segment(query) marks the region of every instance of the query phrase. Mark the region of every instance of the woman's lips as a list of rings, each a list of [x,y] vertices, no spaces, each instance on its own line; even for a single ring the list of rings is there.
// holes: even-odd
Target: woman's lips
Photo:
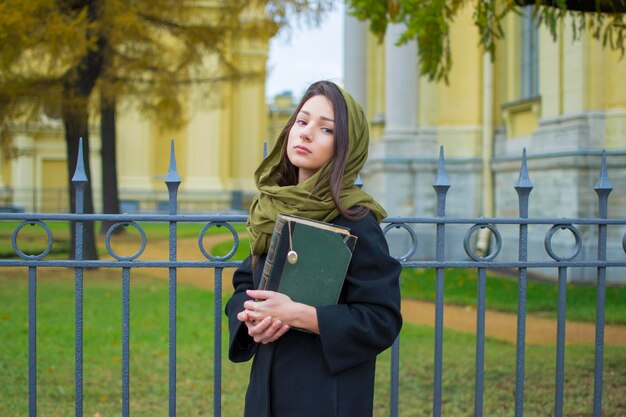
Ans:
[[[299,145],[298,145],[294,147],[294,151],[295,150],[301,153],[305,153],[310,154],[311,152],[307,147]]]

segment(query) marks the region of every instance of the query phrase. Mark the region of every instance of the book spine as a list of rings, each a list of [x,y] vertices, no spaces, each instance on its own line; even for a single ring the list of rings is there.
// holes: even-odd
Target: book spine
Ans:
[[[286,221],[285,219],[278,218],[276,221],[275,226],[270,243],[260,282],[259,289],[266,290],[269,283],[269,279],[273,268],[276,256],[276,252],[282,229]]]

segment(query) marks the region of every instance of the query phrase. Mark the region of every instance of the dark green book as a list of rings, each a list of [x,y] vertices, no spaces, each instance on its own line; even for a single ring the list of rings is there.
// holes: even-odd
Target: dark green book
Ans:
[[[292,300],[316,307],[337,304],[356,242],[357,237],[350,234],[350,229],[324,222],[293,216],[278,214],[263,272],[259,289],[276,291],[288,295]],[[291,263],[288,255],[291,250],[297,254],[297,260]]]

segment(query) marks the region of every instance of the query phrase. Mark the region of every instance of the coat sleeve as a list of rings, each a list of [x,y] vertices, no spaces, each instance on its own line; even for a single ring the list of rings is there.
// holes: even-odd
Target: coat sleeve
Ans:
[[[358,237],[346,278],[339,304],[317,308],[317,313],[321,344],[325,360],[330,370],[334,374],[364,362],[373,360],[375,356],[393,344],[402,326],[402,319],[400,311],[400,297],[399,278],[402,267],[397,260],[390,256],[386,240],[379,225],[371,213],[360,221],[348,221],[342,218],[335,223],[350,227],[352,233]]]
[[[225,310],[228,319],[230,339],[228,355],[230,360],[234,362],[244,362],[250,359],[256,351],[257,345],[247,332],[247,327],[237,319],[237,314],[244,310],[243,303],[251,298],[245,292],[249,289],[254,289],[251,261],[249,256],[239,267],[234,273],[233,280],[234,293],[226,305]]]

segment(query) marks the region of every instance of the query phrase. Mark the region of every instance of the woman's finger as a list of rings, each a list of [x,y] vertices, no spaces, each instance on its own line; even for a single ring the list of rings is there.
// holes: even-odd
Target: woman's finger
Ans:
[[[281,324],[276,331],[272,337],[272,342],[278,339],[286,333],[290,328],[288,325]]]
[[[237,319],[242,322],[245,322],[249,320],[249,316],[247,311],[245,309],[237,314]]]
[[[260,321],[256,324],[248,327],[248,332],[251,337],[256,341],[254,342],[259,342],[263,334],[272,323],[271,317],[267,317]]]
[[[243,305],[245,309],[253,311],[257,310],[260,306],[259,307],[260,302],[256,302],[251,300],[249,300],[243,303],[245,304]]]
[[[283,326],[282,322],[275,320],[272,324],[264,333],[261,339],[262,339],[261,343],[267,344],[273,342],[283,335],[280,332]]]
[[[260,290],[247,290],[246,292],[248,296],[254,299],[259,300],[264,300],[271,297],[271,296],[276,293],[274,291]]]

